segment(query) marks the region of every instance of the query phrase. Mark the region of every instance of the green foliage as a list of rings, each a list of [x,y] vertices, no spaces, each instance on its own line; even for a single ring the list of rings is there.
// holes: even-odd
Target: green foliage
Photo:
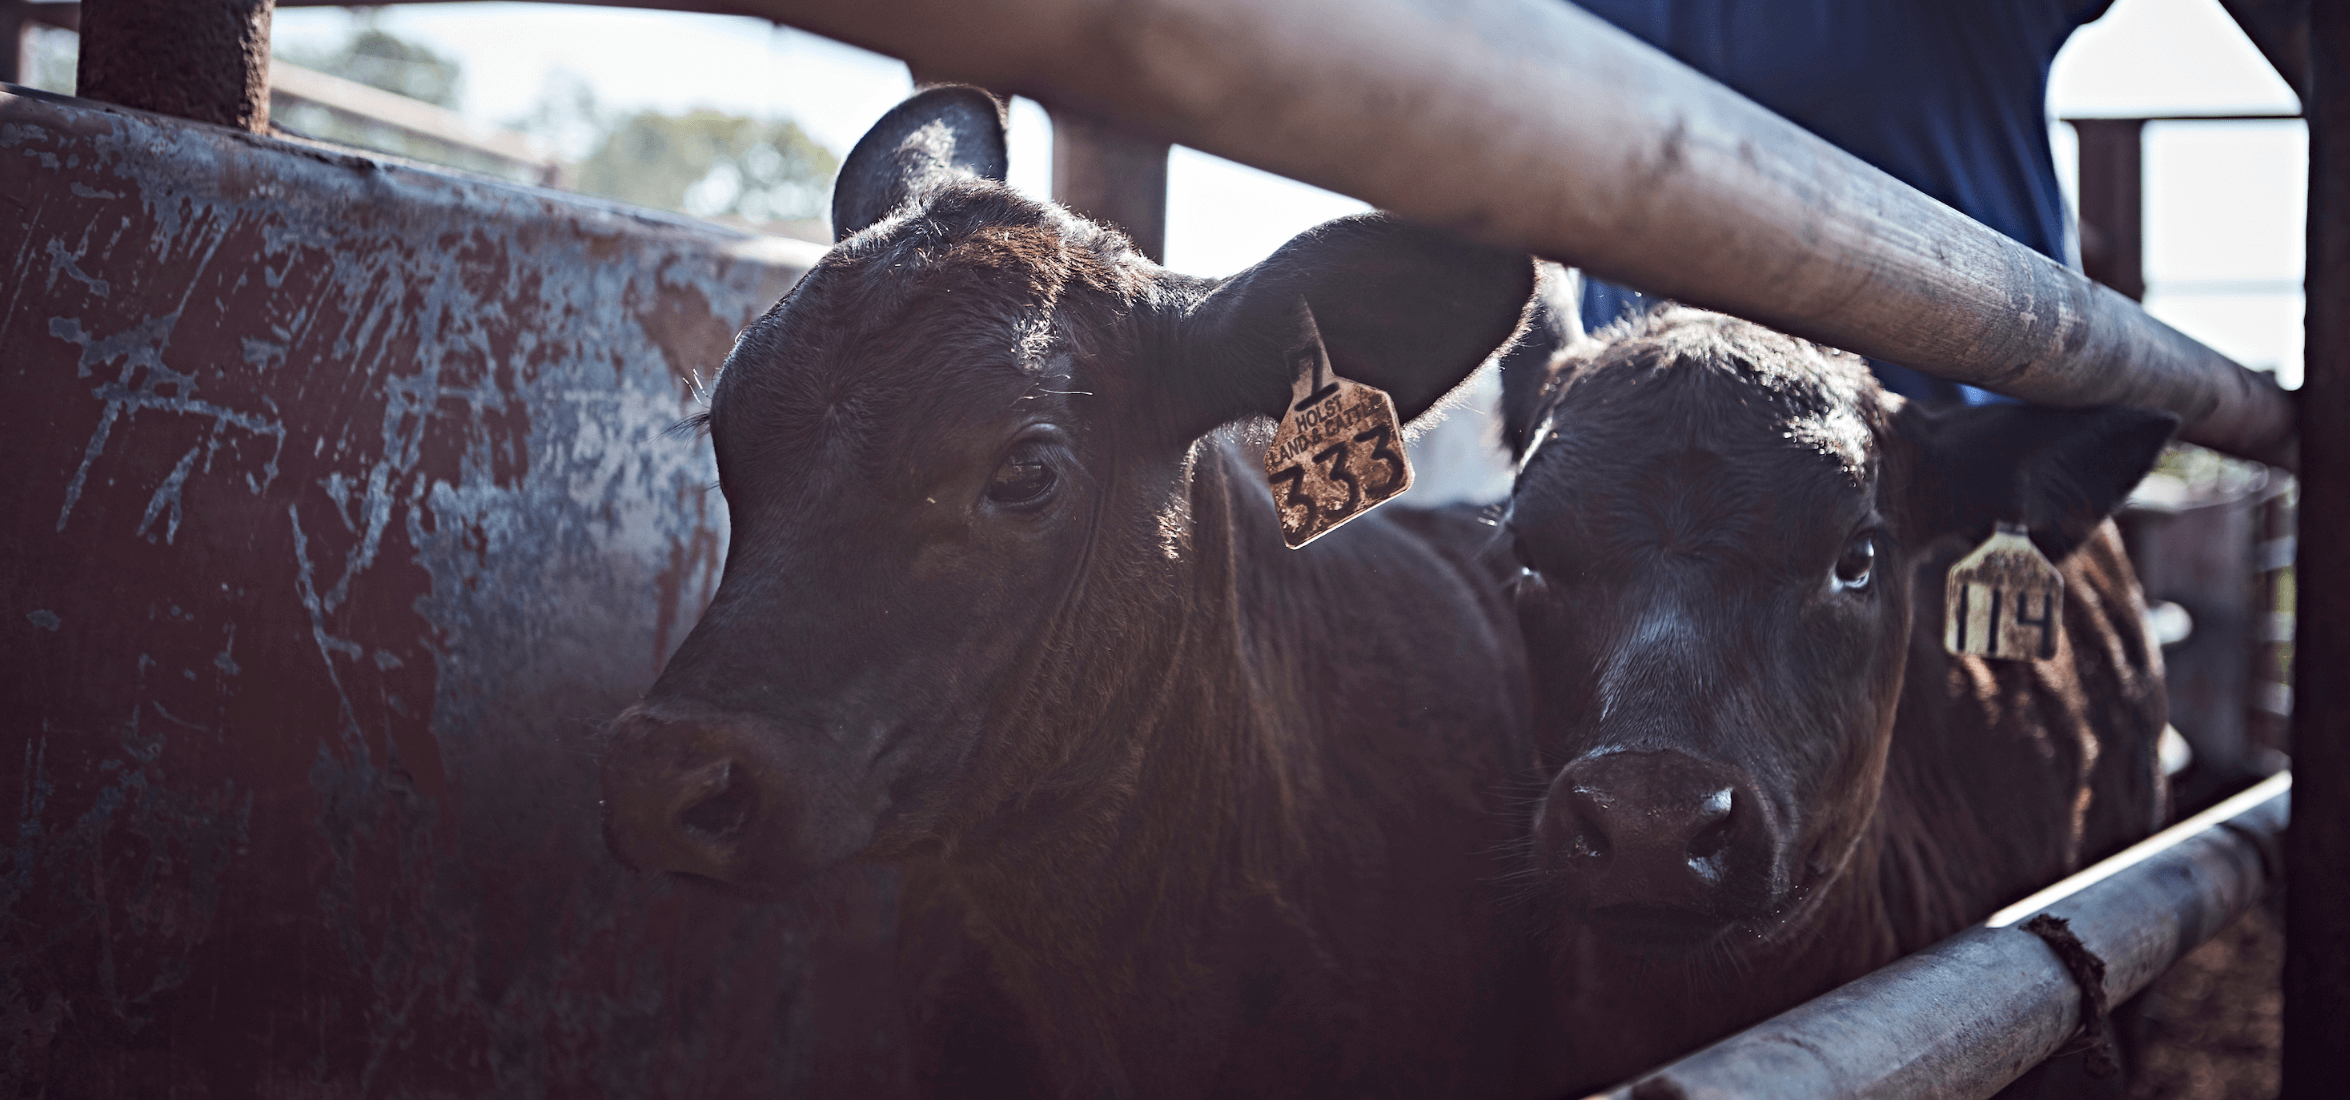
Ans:
[[[588,84],[574,73],[554,72],[531,110],[508,125],[554,148],[572,167],[564,172],[564,187],[614,200],[703,217],[757,223],[787,232],[822,237],[830,180],[838,168],[835,156],[789,120],[757,119],[704,109],[675,114],[647,110],[627,114],[602,110]]]
[[[276,52],[282,61],[452,111],[458,104],[462,82],[461,63],[424,45],[382,29],[379,12],[354,13],[342,42],[326,49],[291,44]],[[538,182],[544,169],[387,124],[372,117],[289,96],[272,97],[272,125],[280,131],[302,137],[368,149],[523,182]]]
[[[755,222],[809,219],[823,216],[829,183],[838,165],[834,155],[788,120],[759,120],[703,109],[676,115],[644,111],[613,121],[594,150],[579,164],[570,182],[579,191],[631,203],[706,217],[736,217]]]

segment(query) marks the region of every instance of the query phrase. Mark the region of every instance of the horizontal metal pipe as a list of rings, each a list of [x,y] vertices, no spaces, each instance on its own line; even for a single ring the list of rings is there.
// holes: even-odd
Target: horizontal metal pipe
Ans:
[[[514,130],[477,131],[456,111],[273,58],[268,78],[271,97],[309,103],[331,111],[530,170],[546,177],[558,166],[552,154]]]
[[[1872,1097],[1965,1100],[1989,1096],[2062,1047],[2078,1027],[2080,992],[2066,968],[2039,937],[2013,926],[2045,911],[2066,919],[2082,944],[2105,961],[2109,1004],[2136,993],[2259,899],[2278,880],[2278,850],[2290,811],[2290,774],[2284,772],[2148,840],[1998,912],[1990,920],[1604,1094],[1607,1100],[1660,1096],[1757,1100]]]
[[[1574,6],[1546,0],[727,0],[728,10],[747,11],[906,59],[930,78],[975,81],[1355,196],[1402,215],[1570,263],[1649,292],[1740,315],[1808,338],[2027,399],[2056,405],[2135,404],[2182,415],[2185,439],[2291,467],[2295,445],[2288,397],[2270,382],[2150,317],[2131,301],[1932,200]]]

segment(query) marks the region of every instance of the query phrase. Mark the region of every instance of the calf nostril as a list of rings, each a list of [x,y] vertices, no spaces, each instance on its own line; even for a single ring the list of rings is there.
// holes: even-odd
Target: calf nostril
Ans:
[[[1688,857],[1695,861],[1707,860],[1722,852],[1730,843],[1733,830],[1734,795],[1732,789],[1724,788],[1711,793],[1699,807],[1694,819],[1700,827],[1687,846]]]
[[[1732,829],[1726,820],[1707,827],[1692,840],[1688,848],[1688,857],[1694,861],[1710,860],[1729,846]]]
[[[1608,855],[1609,848],[1606,831],[1592,816],[1579,812],[1574,816],[1574,843],[1571,854],[1591,858],[1603,858]]]
[[[724,766],[724,777],[716,792],[685,810],[680,816],[680,824],[688,831],[713,841],[723,842],[731,840],[743,830],[757,810],[759,798],[756,787],[741,766],[729,763]]]

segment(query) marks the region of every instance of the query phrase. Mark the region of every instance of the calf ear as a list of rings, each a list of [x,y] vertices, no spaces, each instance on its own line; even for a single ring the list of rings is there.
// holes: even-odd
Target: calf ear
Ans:
[[[2152,467],[2179,420],[2167,412],[2119,406],[2075,410],[2018,405],[1927,408],[1910,401],[1895,415],[1895,431],[1913,441],[1919,453],[1909,501],[1926,539],[1952,532],[1988,535],[1996,520],[2025,524],[2034,542],[2052,560],[2061,561],[2093,533]]]
[[[1552,377],[1555,353],[1583,339],[1580,316],[1581,276],[1577,270],[1546,262],[1539,264],[1540,274],[1524,335],[1499,360],[1503,434],[1514,458],[1521,457]]]
[[[940,86],[919,92],[888,112],[860,139],[843,164],[835,185],[831,210],[836,243],[919,200],[924,194],[956,178],[973,175],[1002,181],[1006,174],[1005,126],[1001,106],[986,90],[967,86]]]
[[[1168,379],[1164,396],[1174,432],[1186,441],[1229,421],[1255,414],[1279,416],[1290,396],[1289,353],[1308,339],[1297,304],[1309,305],[1336,374],[1387,392],[1405,421],[1420,415],[1515,337],[1534,285],[1534,264],[1526,254],[1482,246],[1451,234],[1372,213],[1325,223],[1289,241],[1266,260],[1220,283],[1181,318],[1179,336],[1184,365]]]

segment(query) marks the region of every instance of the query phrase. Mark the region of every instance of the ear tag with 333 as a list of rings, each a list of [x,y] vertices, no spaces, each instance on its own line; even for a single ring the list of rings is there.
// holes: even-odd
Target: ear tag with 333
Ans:
[[[1303,341],[1288,353],[1294,391],[1263,461],[1286,545],[1295,550],[1409,488],[1413,478],[1392,400],[1385,391],[1336,376],[1311,311],[1301,300]]]

